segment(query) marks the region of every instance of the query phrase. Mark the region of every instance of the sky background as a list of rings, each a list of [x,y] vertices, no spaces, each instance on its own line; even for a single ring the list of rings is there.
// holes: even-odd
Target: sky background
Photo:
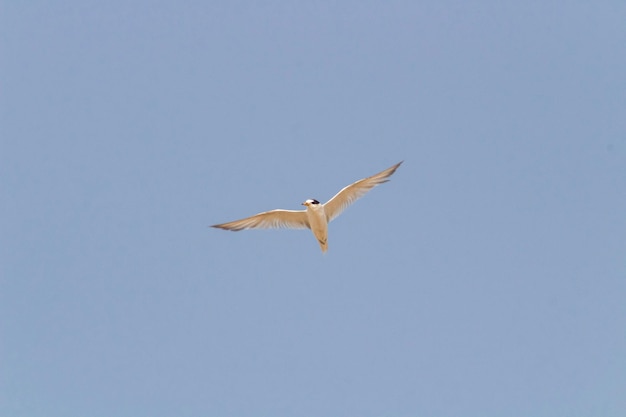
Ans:
[[[626,9],[624,1],[472,1],[220,1],[7,1],[0,2],[0,415],[9,417],[324,416],[537,417],[626,415]],[[405,161],[389,182],[371,191],[330,225],[328,254],[322,254],[311,232],[286,230],[229,232],[206,227],[275,208],[296,209],[308,197],[325,201],[346,185],[401,161]]]

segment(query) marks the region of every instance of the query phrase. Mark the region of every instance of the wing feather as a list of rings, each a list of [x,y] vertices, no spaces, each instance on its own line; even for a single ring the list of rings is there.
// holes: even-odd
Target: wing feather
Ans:
[[[340,215],[347,207],[360,198],[376,186],[389,181],[389,178],[397,169],[401,165],[403,161],[402,161],[397,164],[381,172],[369,177],[357,181],[352,184],[345,187],[341,190],[324,205],[327,221],[329,222]]]
[[[217,228],[234,231],[238,231],[246,229],[259,229],[282,228],[303,229],[310,228],[307,216],[305,211],[285,210],[278,209],[264,212],[263,212],[247,218],[226,223],[210,226]]]

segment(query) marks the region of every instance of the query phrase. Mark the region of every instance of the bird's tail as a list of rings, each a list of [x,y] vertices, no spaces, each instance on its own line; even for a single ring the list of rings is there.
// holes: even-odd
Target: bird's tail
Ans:
[[[318,242],[323,253],[325,253],[326,252],[328,248],[327,239],[321,240],[322,239],[318,239]]]

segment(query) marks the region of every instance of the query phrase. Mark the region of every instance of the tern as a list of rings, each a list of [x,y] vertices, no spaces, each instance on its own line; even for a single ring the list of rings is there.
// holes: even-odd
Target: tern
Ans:
[[[211,227],[234,231],[249,229],[289,228],[294,229],[310,229],[320,245],[322,252],[326,252],[328,248],[327,238],[328,234],[328,224],[337,217],[350,205],[363,196],[373,188],[388,181],[403,161],[402,161],[389,168],[374,175],[357,181],[341,189],[337,194],[324,204],[314,199],[308,199],[301,204],[305,206],[306,210],[291,210],[277,209],[260,213],[243,219],[215,225]]]

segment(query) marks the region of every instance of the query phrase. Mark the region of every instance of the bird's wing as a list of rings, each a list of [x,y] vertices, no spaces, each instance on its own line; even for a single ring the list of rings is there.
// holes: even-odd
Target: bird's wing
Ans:
[[[226,223],[210,226],[217,228],[234,231],[256,228],[262,229],[277,228],[286,228],[301,229],[310,228],[307,216],[306,211],[300,211],[276,209],[271,211],[263,212],[247,218]]]
[[[402,163],[402,161],[397,164],[381,172],[367,178],[359,180],[352,184],[345,187],[340,191],[324,205],[326,215],[328,222],[329,222],[338,216],[352,203],[363,196],[374,187],[380,184],[387,182],[389,177],[393,174]]]

